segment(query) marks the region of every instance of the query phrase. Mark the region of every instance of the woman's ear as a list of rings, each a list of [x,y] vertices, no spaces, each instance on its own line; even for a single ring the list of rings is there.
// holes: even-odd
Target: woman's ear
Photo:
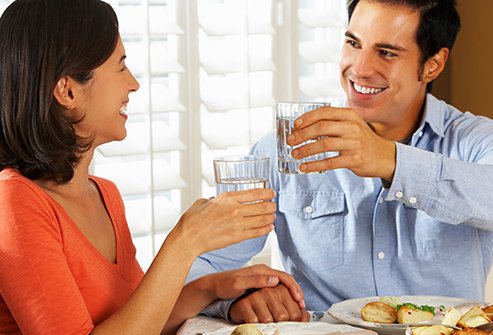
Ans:
[[[69,110],[76,108],[74,93],[73,95],[73,86],[72,88],[73,81],[70,77],[64,76],[59,80],[55,86],[53,94],[59,104]]]
[[[439,76],[445,67],[446,62],[448,58],[449,52],[449,48],[442,48],[434,55],[429,59],[426,62],[423,69],[423,75],[422,77],[424,82],[427,83],[432,81]]]

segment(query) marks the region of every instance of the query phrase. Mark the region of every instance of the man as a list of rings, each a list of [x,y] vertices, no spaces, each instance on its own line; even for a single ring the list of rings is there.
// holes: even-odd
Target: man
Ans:
[[[326,171],[318,174],[287,175],[278,173],[276,161],[272,160],[271,183],[277,194],[276,232],[284,266],[297,280],[304,290],[307,310],[326,310],[333,303],[355,297],[382,295],[441,295],[483,300],[486,279],[493,259],[493,208],[490,194],[493,189],[493,120],[461,112],[428,94],[432,82],[443,70],[460,26],[454,0],[354,0],[349,5],[349,22],[340,64],[342,85],[347,99],[347,108],[326,107],[306,114],[296,121],[298,129],[288,140],[292,146],[322,136],[321,140],[295,150],[292,155],[299,158],[326,151],[340,153],[326,160],[303,164],[300,168],[305,172]],[[306,320],[306,314],[301,311],[283,286],[256,291],[233,302],[217,303],[208,310],[220,309],[233,322],[263,322],[288,320]],[[265,238],[247,241],[222,250],[204,255],[193,266],[194,275],[241,266],[263,248]],[[259,141],[253,148],[254,153],[276,157],[275,134],[270,134]]]

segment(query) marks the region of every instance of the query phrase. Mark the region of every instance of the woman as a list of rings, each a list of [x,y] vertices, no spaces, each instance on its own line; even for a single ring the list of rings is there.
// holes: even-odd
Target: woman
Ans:
[[[266,234],[272,230],[275,206],[271,201],[274,195],[270,190],[256,190],[225,194],[211,200],[200,199],[184,214],[171,232],[145,275],[135,259],[135,251],[125,219],[122,199],[114,184],[109,181],[89,175],[89,166],[96,147],[104,143],[125,138],[126,107],[129,93],[137,90],[139,85],[125,65],[125,51],[118,32],[118,23],[114,12],[109,5],[99,0],[16,0],[4,13],[0,20],[0,220],[0,334],[145,334],[174,333],[184,320],[195,315],[216,299],[231,299],[241,295],[250,288],[286,285],[303,308],[301,289],[287,274],[261,266],[214,274],[194,281],[183,287],[189,268],[197,256],[207,251]]]

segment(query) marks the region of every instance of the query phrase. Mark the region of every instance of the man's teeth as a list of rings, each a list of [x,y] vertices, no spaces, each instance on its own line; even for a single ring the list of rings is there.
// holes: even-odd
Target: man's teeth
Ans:
[[[126,114],[127,108],[126,106],[122,106],[119,111],[120,114]]]
[[[355,83],[353,83],[353,85],[356,91],[363,94],[375,94],[380,92],[384,90],[384,88],[373,88],[361,86]]]

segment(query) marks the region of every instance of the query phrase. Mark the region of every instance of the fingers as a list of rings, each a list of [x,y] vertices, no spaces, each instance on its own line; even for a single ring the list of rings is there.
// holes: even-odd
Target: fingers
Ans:
[[[272,200],[275,196],[275,192],[273,190],[266,188],[259,188],[257,189],[247,190],[243,191],[227,192],[223,193],[218,197],[228,197],[232,198],[241,203],[249,203],[261,201],[268,201]]]
[[[238,240],[238,242],[242,240],[251,239],[266,235],[270,233],[274,228],[274,224],[268,224],[268,225],[255,228],[251,228],[243,232]]]
[[[261,215],[274,214],[276,211],[276,204],[272,202],[255,202],[253,203],[246,203],[241,209],[242,212],[245,217],[252,217]]]
[[[295,126],[300,129],[305,128],[321,120],[340,121],[344,121],[354,119],[358,116],[354,111],[348,108],[344,108],[325,106],[327,107],[322,107],[309,112],[306,112],[295,121]]]
[[[346,139],[351,139],[358,138],[358,134],[361,134],[361,126],[367,127],[367,125],[353,120],[345,121],[332,121],[322,120],[314,124],[304,128],[295,130],[287,137],[287,145],[298,145],[307,141],[314,140],[318,142],[325,138]]]
[[[300,321],[301,322],[309,322],[310,320],[310,315],[306,310],[302,310],[302,315]]]
[[[264,276],[275,276],[280,284],[282,284],[288,289],[291,296],[298,304],[301,309],[305,309],[304,296],[303,291],[299,285],[294,278],[290,275],[282,271],[275,270],[265,265],[256,265],[249,267],[241,269],[247,271],[253,275]]]
[[[304,295],[302,290],[298,283],[295,281],[293,277],[283,272],[282,271],[279,275],[279,279],[282,284],[288,289],[291,296],[297,303],[300,309],[304,309],[305,308]]]
[[[248,301],[244,300],[238,300],[230,307],[230,318],[232,322],[237,324],[244,323],[258,323],[259,321],[257,315],[252,306]]]
[[[359,147],[360,142],[356,140],[350,139],[345,139],[329,137],[324,137],[314,142],[301,146],[297,148],[292,150],[292,158],[299,159],[314,155],[323,152],[338,152],[350,150],[354,150]]]
[[[340,155],[334,157],[322,160],[307,162],[300,165],[300,169],[303,173],[318,172],[318,171],[333,170],[341,168],[347,168],[351,169],[355,162],[353,158],[346,156]]]
[[[266,323],[270,322],[291,321],[300,321],[303,316],[303,309],[300,309],[297,304],[291,297],[287,288],[283,285],[279,285],[274,288],[265,288],[257,291],[243,298],[236,301],[231,308],[230,313],[231,317],[234,322],[261,322]]]

